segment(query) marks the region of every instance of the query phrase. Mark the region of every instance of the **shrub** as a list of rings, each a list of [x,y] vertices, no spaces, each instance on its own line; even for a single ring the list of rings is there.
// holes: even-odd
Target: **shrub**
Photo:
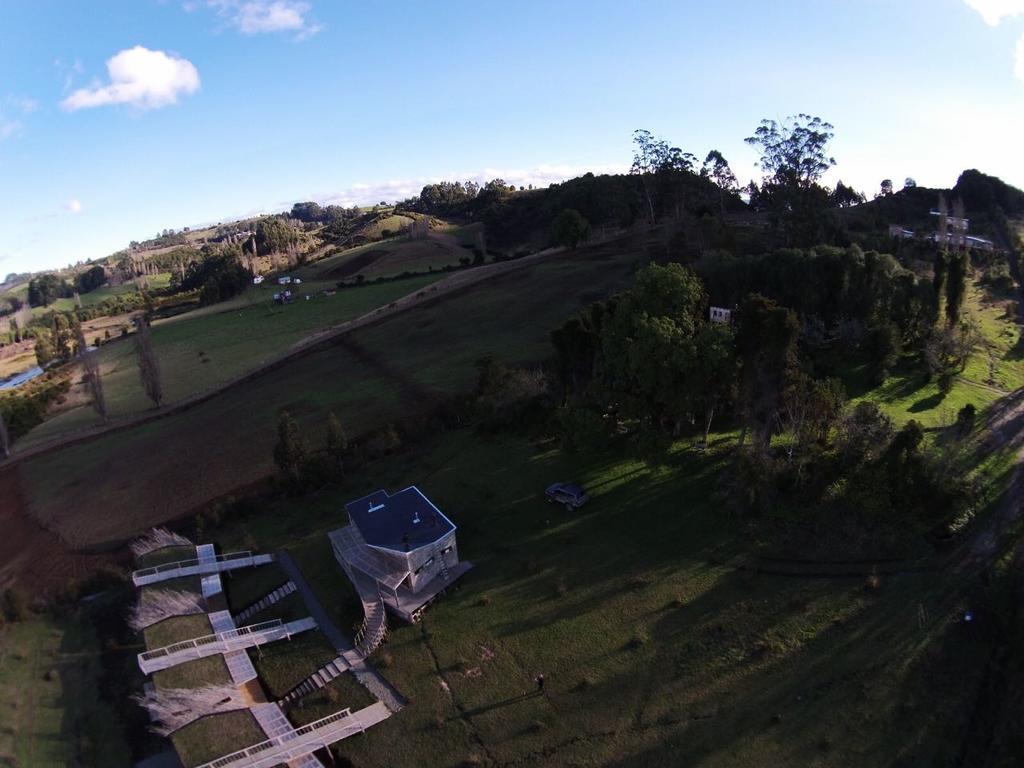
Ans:
[[[23,592],[14,586],[5,590],[0,601],[0,606],[2,606],[2,611],[7,620],[11,622],[17,622],[22,620],[27,617],[27,601]]]
[[[639,628],[634,634],[630,640],[629,645],[630,648],[636,650],[646,645],[650,642],[650,638],[645,629]]]

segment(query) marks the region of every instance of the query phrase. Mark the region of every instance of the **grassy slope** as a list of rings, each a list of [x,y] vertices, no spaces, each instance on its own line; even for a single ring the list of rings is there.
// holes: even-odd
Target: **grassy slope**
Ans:
[[[390,277],[406,272],[423,272],[431,269],[438,270],[450,265],[458,265],[460,258],[472,257],[472,253],[447,240],[437,239],[410,241],[402,239],[376,242],[345,250],[299,270],[298,275],[304,279],[327,281],[353,280],[358,273],[368,280],[384,277]]]
[[[0,380],[6,379],[37,366],[37,361],[33,345],[28,347],[14,355],[0,359]]]
[[[402,713],[338,748],[358,766],[418,766],[443,754],[447,765],[475,756],[500,762],[624,766],[674,766],[685,753],[687,765],[882,765],[952,753],[966,720],[970,694],[980,677],[983,645],[954,620],[964,606],[955,574],[925,573],[888,578],[878,594],[865,594],[858,579],[820,580],[746,575],[727,566],[732,554],[744,548],[740,522],[725,516],[714,499],[717,476],[728,456],[722,447],[706,456],[679,452],[670,467],[650,468],[616,451],[574,456],[514,438],[486,440],[468,433],[454,433],[369,468],[338,491],[291,502],[277,502],[243,524],[264,548],[284,543],[299,554],[302,570],[335,616],[351,614],[353,598],[324,542],[326,531],[344,523],[343,502],[373,488],[418,484],[459,525],[459,554],[476,565],[458,589],[441,599],[417,626],[395,626],[385,649],[390,661],[383,673],[412,701]],[[593,502],[575,515],[543,503],[541,491],[551,480],[578,478],[592,491]],[[545,696],[527,696],[539,671],[548,677]],[[242,531],[229,523],[218,535],[225,547]]]
[[[97,696],[96,681],[99,675],[99,648],[92,630],[70,618],[59,622],[40,617],[0,629],[0,764],[44,768],[69,765],[88,765],[100,768],[119,768],[130,763],[130,753],[113,715]]]
[[[30,460],[19,466],[32,513],[58,529],[72,543],[109,542],[189,510],[204,502],[266,475],[271,469],[278,409],[288,408],[307,429],[307,440],[319,440],[326,412],[334,410],[349,434],[357,434],[422,407],[423,390],[458,391],[470,386],[476,374],[471,363],[488,352],[510,362],[532,362],[549,355],[548,332],[583,304],[612,292],[628,282],[635,255],[608,250],[539,263],[530,269],[512,272],[436,303],[418,308],[351,335],[344,343],[356,342],[357,352],[341,344],[313,353],[184,413]],[[79,500],[72,508],[63,503],[70,493]],[[168,478],[174,478],[175,494],[166,493]],[[394,373],[407,377],[405,387],[396,382]],[[132,477],[132,482],[115,482],[115,477]]]
[[[112,297],[139,291],[133,281],[116,286],[104,285],[90,292],[80,295],[82,307],[92,306]],[[51,310],[62,311],[71,311],[77,306],[74,297],[58,299],[47,307],[37,307],[33,309],[33,315],[39,315]],[[161,273],[146,278],[151,290],[167,287],[170,283],[171,273]]]
[[[152,649],[160,648],[184,641],[206,636],[212,634],[212,628],[206,614],[172,616],[145,629],[144,635],[147,648]]]
[[[238,749],[261,742],[267,738],[252,715],[248,710],[238,710],[200,719],[191,723],[173,734],[172,740],[185,767],[199,765],[227,754],[225,745],[225,734],[232,734],[231,745],[227,750]]]
[[[321,296],[282,307],[271,303],[272,289],[261,290],[253,304],[218,313],[189,316],[156,325],[153,332],[154,345],[160,359],[166,402],[171,403],[219,385],[264,363],[313,332],[351,319],[418,289],[437,279],[438,275],[345,290],[332,297]],[[121,416],[144,411],[151,406],[141,389],[133,343],[127,340],[104,345],[99,351],[108,408],[112,416]],[[98,423],[98,418],[86,402],[45,422],[25,437],[20,444],[24,446]],[[315,291],[315,286],[303,286],[307,292]]]
[[[965,300],[964,314],[976,324],[981,334],[982,342],[970,359],[965,370],[947,395],[942,396],[935,382],[929,382],[916,363],[898,371],[880,387],[869,390],[864,367],[853,369],[846,378],[847,389],[854,400],[872,399],[900,425],[914,418],[927,428],[953,423],[960,408],[971,402],[980,411],[994,403],[1001,395],[1024,386],[1024,355],[1019,344],[1020,330],[1014,319],[1006,314],[1006,302],[990,301],[978,285],[972,285]]]

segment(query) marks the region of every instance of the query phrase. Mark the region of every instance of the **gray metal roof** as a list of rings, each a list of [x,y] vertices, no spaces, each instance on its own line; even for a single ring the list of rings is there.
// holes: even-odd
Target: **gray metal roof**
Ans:
[[[455,525],[415,487],[415,485],[390,495],[383,489],[346,504],[346,510],[351,520],[369,545],[400,552],[406,552],[431,544],[455,529]]]

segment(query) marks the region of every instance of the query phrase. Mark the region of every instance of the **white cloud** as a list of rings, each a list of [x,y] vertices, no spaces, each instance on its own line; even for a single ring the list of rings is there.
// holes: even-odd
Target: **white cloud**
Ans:
[[[419,194],[423,186],[444,180],[453,181],[473,180],[481,184],[496,178],[501,178],[507,183],[525,187],[530,186],[543,187],[591,172],[597,175],[608,173],[623,173],[629,170],[626,164],[608,164],[583,167],[565,164],[538,165],[531,168],[490,168],[469,172],[454,172],[430,176],[373,183],[359,183],[329,194],[316,195],[312,198],[323,204],[360,205],[376,203],[383,200],[394,202]],[[290,207],[291,203],[280,207]]]
[[[70,111],[114,104],[128,104],[143,109],[159,108],[177,103],[179,95],[195,93],[200,87],[199,74],[192,63],[173,54],[151,50],[140,45],[118,52],[106,62],[110,80],[106,85],[95,83],[90,87],[77,89],[60,104],[63,108]]]
[[[70,91],[74,83],[75,78],[83,72],[83,67],[80,60],[76,58],[72,64],[65,64],[59,57],[52,62],[62,83],[62,88],[64,92]]]
[[[281,32],[295,33],[295,40],[305,39],[319,32],[321,27],[309,18],[311,4],[302,0],[207,0],[207,5],[215,10],[231,26],[246,35]],[[186,10],[194,9],[195,3],[186,3]]]
[[[1024,0],[965,0],[966,4],[981,15],[984,21],[991,26],[996,26],[1001,23],[1004,18],[1011,18],[1015,16],[1024,15]]]
[[[82,204],[80,200],[76,198],[72,198],[67,202],[65,206],[66,210],[73,214],[77,214],[82,212],[83,208]]]

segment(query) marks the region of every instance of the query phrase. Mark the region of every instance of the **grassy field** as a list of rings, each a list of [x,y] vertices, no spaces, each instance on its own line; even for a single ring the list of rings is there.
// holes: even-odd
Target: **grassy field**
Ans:
[[[23,345],[14,354],[0,358],[0,381],[10,378],[16,374],[32,368],[37,365],[37,361],[34,349],[34,345],[32,343]]]
[[[81,306],[88,307],[100,303],[107,299],[130,293],[138,292],[138,288],[134,282],[129,282],[116,286],[104,285],[92,291],[80,295]],[[77,305],[74,297],[58,299],[46,307],[36,307],[32,310],[35,316],[52,310],[66,312],[75,309]],[[150,290],[165,288],[170,285],[171,273],[158,273],[160,274],[145,277]]]
[[[475,379],[474,361],[488,352],[510,363],[533,363],[550,355],[549,331],[585,304],[615,292],[629,282],[637,255],[609,248],[539,263],[528,269],[511,272],[354,333],[330,347],[305,356],[181,414],[32,459],[19,466],[30,512],[75,545],[112,543],[163,520],[171,519],[208,501],[261,478],[271,472],[278,410],[286,409],[295,414],[309,441],[320,441],[326,414],[334,410],[349,434],[357,434],[422,409],[424,396],[467,389]],[[166,493],[168,478],[174,478],[175,493]],[[72,507],[64,503],[70,493],[78,500]]]
[[[454,237],[439,236],[433,238],[413,241],[401,239],[372,243],[345,250],[301,269],[297,273],[301,278],[329,282],[350,281],[361,275],[367,280],[398,275],[405,272],[421,272],[459,265],[461,259],[472,258],[473,253],[460,246]]]
[[[457,589],[440,600],[417,626],[396,625],[379,656],[385,676],[411,701],[406,710],[338,749],[358,766],[419,766],[443,754],[442,766],[462,761],[619,766],[676,766],[684,753],[687,765],[726,766],[763,764],[805,766],[935,764],[956,753],[982,672],[986,644],[958,619],[967,604],[958,575],[937,570],[885,577],[878,592],[864,591],[864,578],[804,579],[741,572],[732,566],[752,545],[741,521],[727,516],[716,502],[717,476],[728,458],[728,443],[704,455],[678,448],[668,466],[650,467],[618,452],[568,455],[547,444],[457,432],[373,466],[337,491],[269,504],[260,514],[226,524],[215,534],[225,547],[244,534],[267,548],[281,544],[294,551],[306,577],[345,630],[356,601],[324,543],[327,531],[344,523],[343,503],[370,490],[418,484],[459,526],[459,554],[476,565]],[[572,515],[543,501],[541,490],[554,479],[579,479],[592,492],[591,504]],[[548,679],[544,695],[536,695],[533,680],[541,672]]]
[[[288,640],[269,644],[260,648],[259,653],[253,653],[253,663],[259,675],[260,681],[270,701],[280,699],[321,667],[335,658],[337,654],[325,636],[318,630],[311,630],[294,636]]]
[[[898,425],[914,419],[926,427],[946,426],[954,422],[958,411],[970,402],[980,413],[1003,395],[1024,386],[1024,353],[1019,342],[1021,330],[1014,317],[1007,314],[1007,302],[990,300],[978,284],[970,285],[965,301],[964,314],[979,329],[981,341],[949,393],[942,395],[935,381],[929,381],[917,361],[909,361],[880,387],[869,389],[866,367],[862,366],[851,369],[844,380],[852,400],[868,399],[876,402]]]
[[[175,732],[171,739],[180,757],[186,768],[208,762],[229,753],[232,748],[239,749],[263,741],[266,737],[253,716],[246,708],[221,714],[209,716],[193,722]],[[230,743],[238,746],[225,748],[225,734],[232,734]]]
[[[206,614],[171,616],[145,629],[144,635],[147,648],[152,649],[161,648],[180,642],[212,634],[212,628]]]
[[[0,629],[0,765],[42,768],[76,765],[117,768],[130,764],[130,753],[112,712],[98,697],[96,682],[99,675],[100,648],[91,627],[70,616],[60,622],[39,616]]]
[[[348,289],[329,297],[320,295],[309,301],[302,300],[282,307],[271,303],[272,289],[260,291],[258,301],[223,312],[184,316],[156,325],[153,330],[153,342],[160,362],[166,402],[171,403],[217,386],[263,364],[313,332],[346,321],[422,288],[437,279],[437,275]],[[104,345],[99,352],[106,397],[111,416],[122,416],[145,411],[151,407],[141,388],[134,345],[129,339]],[[26,436],[19,444],[26,446],[98,423],[98,417],[84,397],[75,399],[73,395],[68,400],[78,404],[49,419]],[[309,292],[315,292],[315,286],[303,286]]]

